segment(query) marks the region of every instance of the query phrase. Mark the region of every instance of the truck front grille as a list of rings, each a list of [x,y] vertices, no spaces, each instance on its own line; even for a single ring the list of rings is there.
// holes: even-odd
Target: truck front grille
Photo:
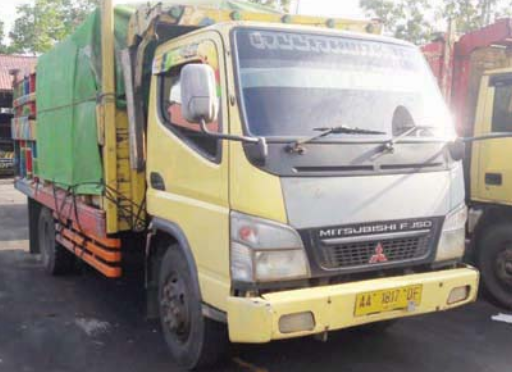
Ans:
[[[359,242],[351,242],[334,245],[327,245],[321,242],[322,259],[321,266],[327,269],[347,268],[380,264],[386,264],[421,259],[428,255],[431,244],[431,234],[427,233],[420,236],[405,237],[385,240],[371,240]],[[378,255],[377,248],[381,245],[383,257],[372,262],[372,257]]]

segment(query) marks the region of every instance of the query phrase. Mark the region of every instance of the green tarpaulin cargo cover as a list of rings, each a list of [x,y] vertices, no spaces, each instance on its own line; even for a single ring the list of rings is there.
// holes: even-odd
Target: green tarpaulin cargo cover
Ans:
[[[37,113],[38,176],[76,194],[102,195],[103,191],[103,171],[101,153],[101,148],[98,142],[97,115],[97,104],[101,99],[101,12],[96,9],[72,35],[38,60],[36,93]],[[173,0],[164,2],[165,5],[182,5],[205,6],[217,9],[276,13],[270,9],[244,2],[225,0]],[[115,44],[116,53],[126,47],[128,27],[131,16],[137,9],[136,5],[116,7],[114,12]],[[116,62],[116,100],[124,99],[124,88],[122,72],[120,64]],[[155,44],[149,50],[154,51]],[[152,68],[149,62],[148,71]]]
[[[80,194],[101,194],[103,177],[101,155],[97,134],[96,103],[101,92],[101,36],[100,11],[96,10],[76,31],[72,36],[57,45],[53,50],[39,58],[37,68],[36,100],[37,104],[37,135],[39,166],[39,177]],[[128,22],[135,8],[117,7],[115,11],[115,24],[116,50],[125,48]],[[118,68],[116,80],[117,96],[123,95],[122,74]]]

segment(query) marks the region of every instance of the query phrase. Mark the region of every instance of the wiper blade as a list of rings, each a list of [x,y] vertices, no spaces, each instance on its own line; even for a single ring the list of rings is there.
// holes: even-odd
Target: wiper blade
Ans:
[[[316,141],[318,139],[328,136],[332,134],[344,134],[367,135],[383,135],[387,133],[383,132],[364,129],[360,128],[341,125],[342,126],[328,127],[314,128],[313,131],[319,131],[320,133],[316,135],[300,140],[295,141],[289,144],[286,149],[289,152],[294,153],[303,154],[305,150],[303,145]]]
[[[312,130],[323,132],[317,136],[323,136],[331,134],[360,134],[377,135],[381,135],[386,134],[385,132],[370,130],[342,125],[341,126],[331,127],[327,127],[315,128]]]

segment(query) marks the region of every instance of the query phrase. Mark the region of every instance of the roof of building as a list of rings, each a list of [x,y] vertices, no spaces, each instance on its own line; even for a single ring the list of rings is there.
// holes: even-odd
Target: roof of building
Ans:
[[[27,74],[31,72],[34,68],[37,61],[36,57],[23,56],[17,55],[8,55],[0,54],[0,91],[8,91],[12,90],[12,77],[10,74],[10,70],[19,69],[22,74]]]

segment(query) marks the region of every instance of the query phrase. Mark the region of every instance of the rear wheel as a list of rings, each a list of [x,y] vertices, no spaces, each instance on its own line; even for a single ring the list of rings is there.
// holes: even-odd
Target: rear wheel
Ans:
[[[484,288],[489,295],[501,305],[506,307],[512,310],[512,225],[498,225],[487,230],[478,244],[477,260],[481,275]]]
[[[52,275],[62,275],[70,272],[74,269],[75,256],[55,241],[56,234],[55,229],[55,222],[51,210],[47,208],[43,207],[40,212],[38,222],[38,229],[39,247],[41,255],[41,259],[44,267],[47,272]]]
[[[171,245],[168,249],[163,258],[160,269],[159,288],[160,318],[164,336],[172,355],[180,366],[189,369],[194,369],[208,366],[217,362],[224,354],[227,348],[228,342],[227,330],[225,325],[206,318],[202,315],[201,300],[198,287],[193,280],[193,275],[188,268],[186,258],[177,245]]]

